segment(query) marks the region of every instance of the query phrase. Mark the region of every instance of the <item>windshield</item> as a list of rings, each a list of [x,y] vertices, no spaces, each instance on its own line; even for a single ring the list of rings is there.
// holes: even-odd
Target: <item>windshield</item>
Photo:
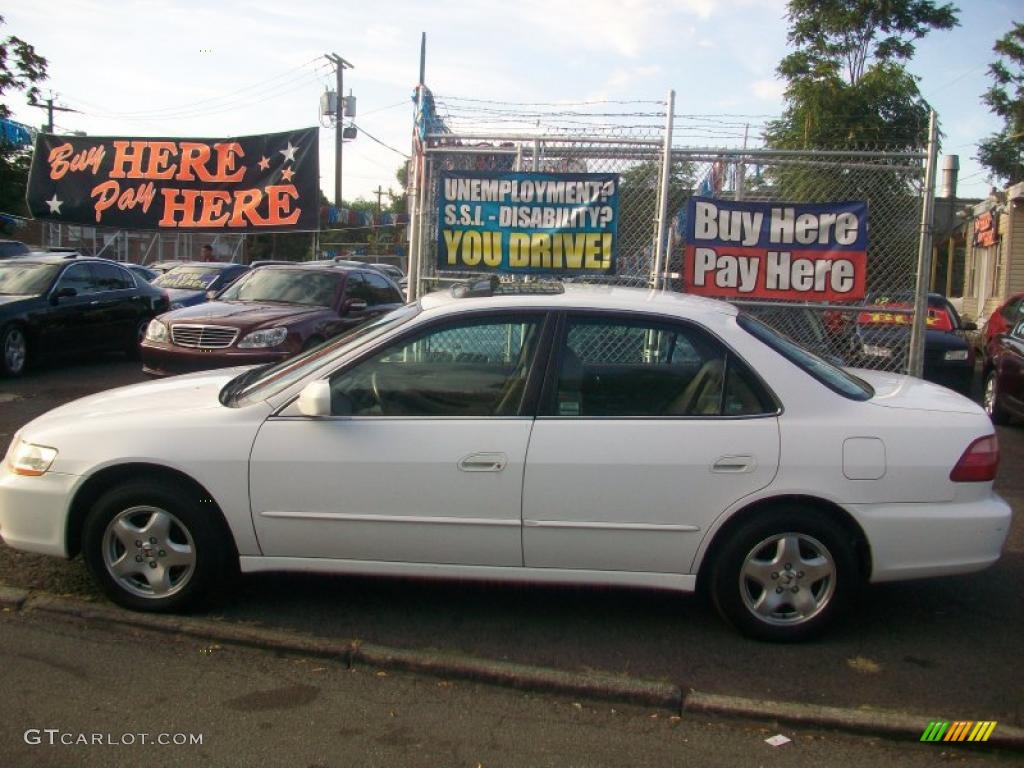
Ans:
[[[869,384],[808,351],[788,338],[746,313],[741,313],[737,318],[737,322],[741,327],[817,380],[839,394],[850,399],[863,401],[869,399],[874,395],[874,391]]]
[[[184,266],[174,268],[166,272],[155,280],[153,284],[162,288],[196,290],[209,290],[222,274],[221,270],[212,270],[206,267],[198,266]]]
[[[241,405],[258,400],[265,400],[284,390],[320,366],[331,361],[409,321],[421,312],[418,303],[410,303],[364,324],[346,334],[327,341],[303,353],[271,366],[253,369],[240,375],[226,385],[220,396],[222,402],[227,405]]]
[[[52,282],[60,268],[59,265],[50,264],[5,262],[0,265],[0,295],[35,295],[43,293]]]
[[[329,307],[333,306],[336,293],[343,275],[303,269],[281,269],[264,267],[249,272],[220,295],[220,300],[259,301],[287,303]]]

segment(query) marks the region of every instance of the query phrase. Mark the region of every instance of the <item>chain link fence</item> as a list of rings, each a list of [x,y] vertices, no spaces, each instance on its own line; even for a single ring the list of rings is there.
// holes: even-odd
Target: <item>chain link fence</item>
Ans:
[[[446,133],[430,136],[424,145],[420,279],[424,292],[481,274],[437,269],[438,182],[445,171],[539,171],[547,173],[615,173],[620,175],[618,241],[614,275],[572,276],[574,282],[601,283],[684,291],[685,207],[692,196],[774,203],[822,203],[865,201],[869,210],[866,298],[850,303],[813,304],[784,301],[734,302],[807,348],[841,364],[902,372],[909,371],[910,329],[914,316],[926,154],[913,151],[805,151],[739,148],[672,148],[669,169],[666,222],[659,228],[659,208],[664,152],[664,128],[648,125],[622,129],[582,130],[521,136],[492,133]],[[653,268],[658,234],[665,238],[665,267],[660,277]],[[881,324],[887,343],[866,343],[864,330],[870,325],[875,338]]]

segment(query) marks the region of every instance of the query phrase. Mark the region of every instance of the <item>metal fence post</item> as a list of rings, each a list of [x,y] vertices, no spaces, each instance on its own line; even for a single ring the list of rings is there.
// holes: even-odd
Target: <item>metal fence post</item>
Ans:
[[[918,251],[914,318],[911,334],[908,367],[910,375],[920,378],[923,374],[925,333],[927,325],[927,303],[928,283],[932,253],[932,222],[934,198],[935,167],[937,159],[937,117],[935,111],[930,111],[925,181],[923,194]]]
[[[667,226],[668,199],[672,169],[672,141],[675,94],[674,90],[670,90],[668,94],[667,114],[664,141],[658,205],[654,264],[652,272],[652,287],[656,290],[661,290],[663,286],[663,280]]]

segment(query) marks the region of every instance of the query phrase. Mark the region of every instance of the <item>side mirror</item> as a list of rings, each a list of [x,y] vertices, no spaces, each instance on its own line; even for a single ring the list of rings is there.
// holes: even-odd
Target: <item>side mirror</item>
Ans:
[[[298,409],[302,415],[312,417],[322,417],[332,415],[330,383],[325,380],[317,380],[306,385],[301,392],[298,399]]]
[[[213,289],[215,290],[207,290],[205,294],[208,301],[212,301],[219,294],[219,290]]]
[[[358,312],[365,311],[368,305],[365,300],[356,298],[346,299],[343,305],[343,310],[342,314],[347,314],[351,312]]]
[[[77,296],[77,291],[75,288],[68,286],[60,289],[51,295],[51,303],[55,304],[62,298],[69,298]]]

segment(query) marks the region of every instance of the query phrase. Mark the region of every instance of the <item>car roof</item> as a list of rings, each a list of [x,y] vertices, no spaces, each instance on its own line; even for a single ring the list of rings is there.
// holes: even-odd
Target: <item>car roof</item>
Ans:
[[[597,309],[656,313],[688,318],[711,314],[734,316],[738,314],[737,308],[726,302],[687,294],[630,287],[573,283],[564,285],[564,290],[556,293],[513,293],[490,296],[455,298],[450,289],[440,290],[426,295],[419,301],[424,311],[452,312],[465,310],[494,308]]]
[[[163,262],[162,264],[172,265],[171,268],[174,269],[181,267],[200,267],[210,269],[223,269],[231,267],[241,267],[248,268],[248,266],[234,262],[214,262],[192,261],[182,261],[180,262]]]
[[[62,252],[53,252],[35,251],[20,257],[3,263],[28,263],[62,265],[69,265],[79,263],[95,263],[116,264],[124,266],[115,261],[105,258],[84,256]]]
[[[346,266],[339,266],[331,264],[324,264],[296,262],[293,264],[263,264],[258,266],[259,272],[268,271],[286,271],[317,272],[333,274],[346,273],[355,270]]]

